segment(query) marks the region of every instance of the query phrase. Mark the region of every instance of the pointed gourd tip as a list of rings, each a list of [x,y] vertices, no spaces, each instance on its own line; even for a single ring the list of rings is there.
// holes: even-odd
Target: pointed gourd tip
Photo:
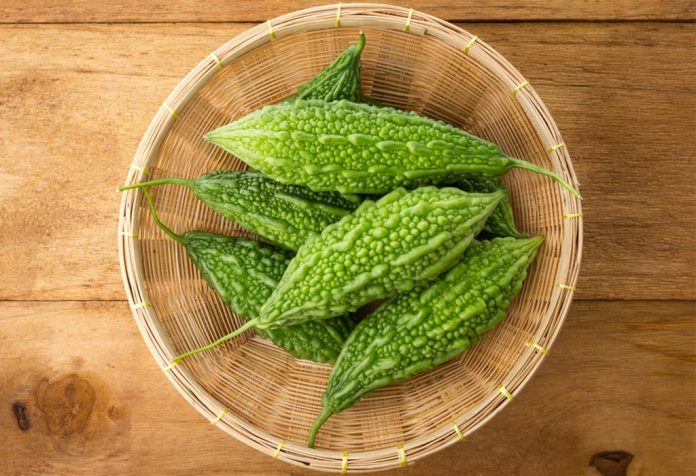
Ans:
[[[485,193],[483,194],[487,200],[490,200],[487,205],[491,212],[496,208],[506,195],[506,192],[503,190],[496,190],[495,192]]]
[[[222,126],[207,132],[204,136],[205,140],[212,143],[216,143],[216,141],[220,135],[221,129],[226,126]]]
[[[545,237],[542,235],[538,235],[526,239],[533,245],[535,249],[539,247],[545,240]]]

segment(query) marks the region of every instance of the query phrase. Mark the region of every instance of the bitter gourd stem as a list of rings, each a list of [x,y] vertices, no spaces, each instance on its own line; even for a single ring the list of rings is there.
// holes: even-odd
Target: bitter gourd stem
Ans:
[[[579,192],[570,184],[563,179],[557,174],[551,171],[541,167],[535,165],[531,163],[526,161],[513,158],[509,158],[515,168],[526,169],[552,178],[578,198],[582,198]]]
[[[186,358],[204,351],[209,350],[239,335],[253,327],[258,323],[258,319],[252,319],[239,328],[232,332],[224,336],[210,344],[187,352],[173,358],[172,363],[178,363],[182,360]]]
[[[357,50],[355,53],[356,56],[361,54],[364,48],[365,44],[365,36],[364,32],[360,31],[359,34],[359,39],[357,43]]]
[[[316,435],[319,429],[334,412],[328,408],[324,408],[321,413],[316,420],[311,429],[309,436],[308,447],[310,448],[314,448],[314,444]]]
[[[135,189],[146,188],[152,186],[167,184],[175,184],[185,186],[191,188],[195,187],[195,182],[192,180],[177,178],[164,178],[155,180],[142,182],[135,184],[121,187],[117,190],[122,191]]]
[[[150,210],[154,220],[161,230],[171,238],[180,243],[184,244],[184,237],[172,231],[172,230],[162,223],[157,214],[151,195],[147,189],[142,189],[148,203]]]

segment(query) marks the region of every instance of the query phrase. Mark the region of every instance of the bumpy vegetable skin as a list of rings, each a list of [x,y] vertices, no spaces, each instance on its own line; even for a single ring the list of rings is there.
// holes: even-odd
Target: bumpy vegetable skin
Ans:
[[[334,190],[344,193],[385,193],[395,188],[429,180],[435,183],[451,179],[453,175],[485,174],[499,177],[515,167],[528,169],[552,177],[574,193],[578,193],[556,174],[528,162],[508,157],[495,145],[445,123],[396,109],[346,101],[298,100],[293,102],[266,106],[234,122],[207,133],[206,138],[267,175],[282,182],[306,185],[316,191]]]
[[[360,86],[361,54],[365,45],[365,34],[360,31],[358,42],[345,49],[330,65],[325,68],[314,78],[299,88],[297,94],[289,99],[318,99],[326,101],[332,101],[342,99],[358,102],[362,100]]]
[[[504,193],[468,194],[455,188],[424,187],[411,192],[399,188],[376,202],[366,201],[352,214],[325,229],[321,234],[305,243],[291,262],[273,293],[262,307],[259,317],[252,320],[208,346],[190,351],[175,358],[175,362],[208,349],[237,336],[251,328],[265,330],[297,325],[307,321],[325,319],[348,313],[369,302],[412,289],[416,284],[431,280],[452,266],[480,230]]]
[[[257,172],[216,171],[204,175],[195,180],[172,178],[140,183],[123,189],[148,187],[168,183],[180,184],[192,189],[196,197],[202,201],[220,215],[237,222],[247,229],[279,245],[292,250],[297,250],[309,237],[319,233],[328,225],[337,221],[359,206],[360,200],[357,196],[345,196],[335,192],[315,192],[303,186],[279,183]]]
[[[348,339],[331,374],[326,392],[323,397],[323,410],[312,428],[308,446],[313,447],[317,431],[330,416],[351,406],[365,395],[376,389],[433,368],[459,355],[504,318],[511,301],[521,288],[529,266],[544,238],[539,236],[530,239],[498,238],[488,241],[474,242],[464,254],[460,263],[451,269],[444,278],[386,302],[372,314],[358,324]]]
[[[291,325],[307,319],[322,319],[354,311],[364,304],[411,289],[420,282],[432,280],[453,265],[481,228],[502,197],[504,192],[488,194],[469,194],[455,188],[422,187],[411,192],[399,188],[376,202],[366,201],[355,212],[323,230],[321,235],[303,245],[289,266],[279,284],[261,310],[261,322],[265,325]]]
[[[260,308],[270,295],[285,271],[291,259],[290,253],[262,243],[249,239],[199,231],[190,231],[180,235],[175,233],[160,222],[148,193],[147,198],[156,221],[164,232],[184,246],[188,254],[207,282],[227,306],[244,319],[258,318]],[[311,360],[316,362],[333,364],[341,350],[342,346],[356,323],[351,317],[343,316],[321,321],[311,321],[295,326],[279,328],[258,333],[263,337],[267,338],[297,358]]]
[[[483,192],[488,193],[500,190],[506,191],[505,195],[486,222],[483,231],[492,237],[503,237],[507,236],[524,239],[525,235],[517,230],[515,223],[511,204],[505,187],[499,177],[494,177],[482,175],[473,175],[457,181],[456,185],[462,189],[469,192]]]
[[[288,254],[255,241],[237,237],[233,238],[217,234],[198,232],[190,232],[183,235],[185,245],[189,254],[208,282],[226,304],[235,312],[246,319],[258,318],[261,306],[268,298],[279,281],[291,259]],[[334,364],[344,343],[355,324],[351,317],[343,316],[320,321],[308,321],[298,325],[257,332],[299,359],[306,359],[321,363]]]
[[[370,102],[361,96],[360,65],[360,54],[364,46],[365,38],[361,31],[359,43],[349,47],[328,67],[315,78],[300,88],[300,93],[293,99],[322,99],[326,101],[342,100],[343,99],[355,102]],[[516,229],[511,205],[507,194],[501,201],[486,222],[483,231],[491,236],[525,238],[523,234]],[[489,193],[499,190],[506,190],[499,177],[480,175],[470,175],[451,184],[459,187],[468,192]]]

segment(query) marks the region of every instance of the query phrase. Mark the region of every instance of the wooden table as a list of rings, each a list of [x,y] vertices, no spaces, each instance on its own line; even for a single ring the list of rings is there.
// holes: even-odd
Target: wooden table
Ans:
[[[180,397],[153,362],[133,322],[122,287],[116,248],[118,193],[139,140],[164,98],[191,68],[217,46],[260,21],[310,4],[269,0],[250,3],[220,0],[167,2],[72,0],[4,0],[0,8],[0,357],[0,464],[2,474],[309,474],[248,448],[210,425]],[[655,475],[692,474],[696,471],[695,352],[696,121],[695,0],[649,1],[498,0],[494,2],[415,0],[409,6],[457,22],[495,47],[523,72],[544,99],[562,131],[582,185],[586,228],[584,260],[575,303],[549,358],[518,398],[488,425],[459,444],[393,474]]]

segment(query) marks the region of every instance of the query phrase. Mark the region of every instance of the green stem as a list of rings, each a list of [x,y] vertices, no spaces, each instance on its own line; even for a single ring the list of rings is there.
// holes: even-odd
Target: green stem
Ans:
[[[551,171],[528,162],[519,159],[509,158],[513,165],[513,167],[529,170],[552,178],[561,184],[565,188],[570,191],[573,195],[579,198],[582,198],[579,192],[572,187],[569,183],[564,180],[558,175]]]
[[[210,344],[187,352],[175,357],[172,361],[172,363],[178,363],[182,360],[186,358],[204,351],[209,350],[239,335],[258,324],[258,319],[252,319],[239,328],[232,332],[224,336]]]
[[[310,448],[314,448],[315,440],[317,432],[320,428],[333,413],[329,408],[324,408],[314,423],[311,429],[309,436],[308,447]]]
[[[185,186],[191,188],[195,187],[195,181],[186,179],[178,178],[164,178],[155,180],[142,182],[135,184],[121,187],[117,190],[122,191],[144,188],[166,184],[173,184]]]
[[[359,34],[359,39],[357,45],[357,49],[356,54],[359,55],[363,51],[365,44],[365,36],[364,32],[360,31]]]
[[[152,198],[148,190],[145,188],[143,191],[149,206],[153,218],[162,231],[166,234],[171,238],[180,243],[184,244],[185,241],[183,235],[180,235],[174,232],[169,228],[161,222],[156,211]]]

